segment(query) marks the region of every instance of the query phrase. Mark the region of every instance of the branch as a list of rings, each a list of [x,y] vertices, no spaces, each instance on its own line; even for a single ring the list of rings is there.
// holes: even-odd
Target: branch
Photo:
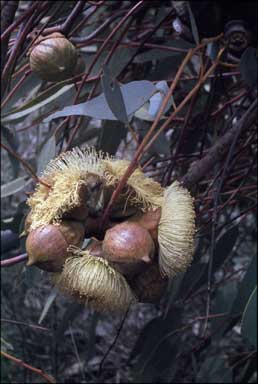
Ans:
[[[16,11],[18,7],[18,1],[7,1],[9,2],[5,2],[3,7],[1,10],[1,35],[12,23],[14,19]],[[10,34],[9,32],[8,39],[1,43],[1,73],[4,66],[7,52],[8,48],[8,45]]]
[[[191,165],[189,170],[185,176],[183,177],[181,181],[186,188],[190,189],[194,185],[200,181],[204,175],[208,173],[214,166],[217,163],[221,160],[234,140],[236,134],[239,135],[244,127],[250,125],[256,119],[257,98],[254,101],[235,126],[234,126],[223,136],[216,143],[203,158],[195,162]]]
[[[59,32],[65,35],[66,36],[69,32],[76,20],[76,19],[80,13],[82,13],[85,3],[85,1],[78,1],[77,3],[70,14],[64,22],[63,24],[47,28],[42,31],[42,35],[46,35],[50,34],[54,32]]]
[[[124,316],[120,324],[119,328],[115,337],[112,343],[109,347],[101,361],[99,365],[98,375],[100,375],[101,374],[103,365],[106,359],[110,352],[113,348],[115,345],[122,330],[124,324],[128,315],[130,307],[128,307],[127,311],[126,311]]]
[[[1,260],[1,267],[9,267],[19,263],[27,260],[28,258],[27,253],[26,253],[19,255],[5,260]]]
[[[3,351],[1,351],[1,355],[10,360],[21,366],[30,370],[42,377],[48,382],[52,384],[55,384],[56,382],[53,378],[45,373],[40,369],[34,367],[26,363],[25,363],[21,360]]]
[[[24,160],[15,152],[10,148],[5,145],[6,144],[1,143],[1,146],[7,151],[14,157],[19,161],[21,162],[24,167],[24,168],[28,170],[35,181],[47,187],[47,188],[51,188],[51,186],[38,177],[35,173],[31,166]]]
[[[158,130],[153,136],[162,115],[169,100],[174,90],[187,63],[198,50],[206,45],[208,40],[204,43],[197,46],[193,49],[190,49],[185,57],[178,70],[175,77],[154,121],[148,132],[142,142],[138,148],[134,157],[121,179],[117,187],[114,191],[104,213],[102,220],[102,226],[107,219],[113,205],[116,200],[121,192],[127,181],[136,168],[141,157],[151,146],[160,134],[162,132],[167,128],[177,114],[182,110],[185,105],[195,94],[204,83],[208,77],[213,71],[219,63],[219,59],[224,51],[224,48],[221,49],[214,63],[210,68],[174,111],[162,126]],[[214,41],[220,39],[221,35],[213,38]]]

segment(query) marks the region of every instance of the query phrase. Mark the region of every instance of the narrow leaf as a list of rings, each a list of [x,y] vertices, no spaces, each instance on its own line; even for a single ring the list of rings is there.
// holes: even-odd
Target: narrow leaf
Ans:
[[[18,137],[14,129],[11,129],[1,125],[1,139],[4,144],[10,148],[14,150],[16,150],[18,146],[19,142]],[[16,178],[18,174],[20,163],[17,159],[8,152],[8,156],[13,170],[13,177]]]
[[[16,179],[1,186],[1,198],[3,198],[14,194],[19,191],[20,191],[24,188],[27,183],[27,176],[23,176]]]
[[[251,295],[245,309],[242,320],[241,329],[242,335],[245,336],[254,347],[257,348],[257,286],[256,286]]]
[[[120,145],[121,141],[126,137],[127,130],[124,124],[118,121],[111,121],[107,120],[103,122],[101,135],[100,138],[98,148],[105,152],[109,153],[111,155],[115,155],[119,145]]]
[[[77,302],[74,302],[68,307],[63,317],[61,322],[56,331],[55,337],[58,340],[62,337],[65,331],[68,327],[70,323],[71,322],[80,314],[85,307],[84,305]]]
[[[42,312],[39,319],[38,324],[41,324],[45,318],[50,309],[56,298],[58,294],[58,290],[54,287],[51,291],[47,299]]]
[[[2,122],[8,122],[19,119],[33,112],[55,100],[69,90],[75,85],[71,84],[63,86],[62,86],[58,83],[48,89],[40,94],[32,100],[27,103],[21,107],[14,110],[2,117]]]
[[[115,78],[111,78],[108,67],[104,65],[103,70],[104,74],[102,77],[102,85],[105,97],[108,104],[111,110],[117,119],[127,125],[129,123],[127,114],[124,102],[122,93],[120,89],[120,87],[116,79]]]
[[[208,357],[201,366],[201,367],[194,381],[194,382],[199,383],[232,383],[232,369],[228,367],[225,367],[225,363],[223,359],[212,357]]]
[[[107,102],[103,93],[101,95],[85,103],[83,103],[66,107],[60,111],[50,115],[49,117],[44,120],[44,122],[48,122],[53,119],[66,116],[77,115],[81,115],[93,117],[98,119],[107,120],[117,120],[110,108]],[[145,104],[154,93],[156,89],[152,82],[147,81],[134,81],[127,84],[121,86],[121,90],[125,105],[128,118],[137,110],[144,104]]]
[[[256,49],[252,47],[248,47],[244,52],[241,57],[240,64],[240,72],[243,79],[250,88],[257,87],[257,62]]]
[[[46,142],[43,146],[40,152],[37,163],[37,175],[40,175],[44,170],[49,161],[55,157],[56,153],[56,143],[55,136],[51,136]]]
[[[257,258],[256,254],[255,254],[242,281],[241,282],[239,287],[237,296],[232,307],[231,313],[234,314],[239,314],[243,312],[250,296],[257,283]]]
[[[187,0],[186,4],[188,9],[190,20],[192,33],[196,44],[197,45],[199,44],[200,40],[198,31],[195,19],[191,9],[190,3]]]

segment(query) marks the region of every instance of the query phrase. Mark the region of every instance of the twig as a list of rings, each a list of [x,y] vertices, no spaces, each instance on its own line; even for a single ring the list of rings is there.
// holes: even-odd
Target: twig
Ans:
[[[78,1],[70,14],[64,22],[63,24],[52,27],[46,28],[42,34],[43,35],[47,35],[54,32],[60,32],[66,35],[70,32],[69,31],[72,27],[78,16],[82,11],[86,2],[83,0],[82,1]]]
[[[162,337],[152,350],[149,353],[148,360],[147,358],[142,366],[141,370],[141,374],[142,373],[147,365],[150,361],[153,356],[163,342],[167,340],[169,337],[173,336],[178,333],[183,331],[192,326],[193,323],[197,321],[205,320],[206,318],[206,316],[200,316],[190,321],[190,323],[180,328],[174,330],[168,333],[163,337]],[[219,318],[224,317],[229,315],[229,313],[225,312],[224,313],[214,314],[213,314],[208,317],[213,318]]]
[[[5,260],[1,260],[1,267],[9,267],[19,263],[27,260],[28,258],[27,253],[26,253],[19,255]]]
[[[69,332],[71,337],[72,343],[74,347],[76,358],[78,362],[79,367],[81,372],[82,377],[85,382],[87,382],[82,365],[82,361],[81,361],[77,345],[72,331],[71,326],[69,326]]]
[[[219,139],[216,143],[203,158],[193,163],[190,168],[186,175],[182,178],[182,182],[185,187],[190,188],[200,180],[203,176],[209,172],[216,163],[222,159],[236,135],[236,133],[238,137],[244,126],[254,120],[256,114],[257,102],[257,98],[254,101],[235,126],[234,126],[223,136]]]
[[[1,146],[7,151],[14,157],[21,162],[25,169],[26,169],[30,172],[31,176],[35,179],[35,181],[47,187],[47,188],[51,188],[51,186],[38,177],[35,173],[31,166],[24,160],[15,152],[10,148],[5,145],[6,144],[1,143]]]
[[[19,1],[9,1],[4,3],[3,7],[1,10],[1,36],[5,30],[10,26],[14,19],[16,11],[18,7]],[[5,64],[7,51],[8,49],[8,45],[10,34],[10,32],[6,34],[7,40],[3,42],[1,42],[1,73]]]
[[[197,84],[180,104],[158,131],[153,136],[153,133],[155,130],[169,100],[173,92],[186,65],[190,59],[198,49],[204,45],[202,44],[194,49],[190,49],[184,59],[180,66],[167,94],[152,125],[147,134],[138,148],[134,157],[124,174],[119,183],[117,187],[113,193],[104,213],[102,220],[102,226],[107,219],[113,205],[115,201],[119,195],[127,181],[136,168],[139,160],[143,153],[147,151],[160,134],[171,122],[176,115],[199,89],[213,70],[215,69],[224,50],[223,48],[219,53],[216,61]]]
[[[129,312],[130,307],[129,306],[121,322],[116,335],[113,342],[112,343],[109,347],[105,354],[104,355],[99,365],[98,376],[101,374],[102,368],[104,363],[110,352],[113,348],[117,341],[122,329],[126,319]]]
[[[31,328],[40,330],[50,332],[52,331],[48,328],[32,324],[27,323],[20,321],[13,320],[9,319],[5,319],[1,318],[1,322],[5,322],[19,325],[23,325]]]
[[[1,108],[3,108],[16,92],[21,86],[27,78],[31,73],[31,70],[29,70],[25,72],[25,73],[12,89],[3,101],[1,105]]]
[[[56,382],[53,377],[50,376],[45,373],[40,369],[34,367],[24,362],[20,359],[18,359],[15,357],[3,351],[1,351],[1,355],[10,360],[21,366],[30,370],[42,377],[43,377],[43,379],[52,384],[55,384]]]
[[[141,8],[143,4],[143,0],[140,0],[127,14],[123,17],[108,36],[98,50],[87,71],[84,75],[81,84],[80,84],[75,97],[73,103],[76,104],[80,95],[80,93],[90,73],[100,56],[103,51],[109,42],[119,29],[127,20],[130,17],[140,8]],[[71,144],[72,140],[71,141],[71,136],[73,140],[73,138],[76,134],[77,130],[74,129],[67,143],[67,147],[68,149]],[[67,117],[61,124],[62,126],[69,123],[71,117]],[[59,130],[60,128],[61,127],[56,128]],[[88,98],[89,99],[90,98],[90,94]]]
[[[82,47],[86,42],[87,44],[99,34],[105,30],[113,21],[119,17],[123,16],[126,12],[125,10],[121,10],[107,19],[94,31],[89,34],[89,35],[81,37],[71,37],[70,40],[72,43],[77,44],[83,44]]]

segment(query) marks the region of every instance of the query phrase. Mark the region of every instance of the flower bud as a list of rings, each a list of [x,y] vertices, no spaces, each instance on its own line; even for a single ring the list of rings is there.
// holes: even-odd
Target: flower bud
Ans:
[[[138,297],[139,302],[146,303],[157,303],[161,297],[167,285],[168,279],[165,277],[161,276],[158,265],[157,263],[152,263],[151,265],[147,266],[143,272],[135,277],[134,279],[130,281],[130,286],[135,295]]]
[[[33,45],[29,52],[30,58],[30,64],[31,70],[44,80],[54,82],[61,81],[73,76],[77,61],[77,54],[76,49],[73,44],[60,33],[54,33],[47,36],[38,38]]]
[[[146,229],[135,223],[125,222],[113,227],[106,231],[106,234],[103,243],[103,250],[106,256],[109,261],[118,262],[124,262],[133,263],[141,261],[148,263],[150,262],[154,255],[154,244],[151,237],[149,233]]]
[[[82,244],[84,237],[84,226],[80,222],[72,221],[63,221],[62,223],[45,225],[31,231],[28,236],[26,242],[26,249],[28,254],[29,260],[27,264],[28,266],[35,265],[40,268],[49,272],[57,272],[61,271],[66,258],[70,255],[67,249],[69,245],[74,245],[79,246]]]

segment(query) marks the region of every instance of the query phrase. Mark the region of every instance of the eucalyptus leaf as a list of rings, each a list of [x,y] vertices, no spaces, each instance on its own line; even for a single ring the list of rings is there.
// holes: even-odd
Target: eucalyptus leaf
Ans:
[[[242,320],[241,328],[241,332],[243,336],[247,338],[252,345],[256,348],[257,348],[257,286],[256,286],[251,295],[245,309]]]
[[[111,110],[117,119],[125,124],[129,124],[128,118],[122,93],[120,89],[120,87],[116,79],[111,77],[110,74],[109,69],[106,65],[103,68],[102,85],[105,97],[108,104]]]
[[[56,143],[55,136],[51,136],[46,142],[43,146],[39,154],[37,161],[37,175],[40,175],[45,169],[50,160],[54,158],[56,154]]]
[[[3,185],[1,185],[1,198],[3,198],[14,194],[22,190],[28,183],[27,176],[23,176],[14,180]],[[30,180],[29,181],[30,183]]]
[[[75,86],[72,84],[64,85],[63,87],[63,82],[54,85],[46,90],[24,105],[14,110],[3,116],[2,121],[4,122],[8,122],[19,119],[33,112],[55,100],[69,90]]]
[[[1,139],[4,144],[8,147],[14,149],[12,150],[17,150],[19,142],[18,137],[14,129],[8,128],[2,125],[1,126]],[[8,152],[8,156],[12,167],[13,173],[13,177],[15,178],[17,177],[20,166],[20,161],[19,163],[18,159],[13,156]]]
[[[207,44],[206,53],[207,56],[211,58],[211,60],[215,60],[219,52],[219,47],[218,42],[214,41],[216,42],[211,42]]]
[[[79,104],[66,107],[60,111],[50,115],[44,122],[48,122],[56,118],[67,116],[77,115],[81,115],[93,117],[98,119],[107,120],[117,120],[117,119],[111,110],[107,102],[103,93],[102,94],[94,98],[87,102]],[[137,110],[153,95],[156,90],[155,86],[151,82],[143,80],[144,81],[134,81],[127,84],[121,86],[121,90],[125,105],[127,114],[129,119],[132,117],[133,113]]]
[[[42,312],[39,319],[38,324],[41,324],[45,318],[50,309],[54,302],[58,294],[58,290],[54,287],[51,291],[46,301]]]
[[[257,283],[257,256],[255,253],[244,277],[239,286],[238,293],[236,298],[233,304],[231,311],[232,314],[241,314],[244,310],[250,296]]]
[[[83,311],[85,307],[84,305],[77,302],[73,302],[67,309],[65,312],[61,322],[58,327],[56,331],[55,336],[56,340],[60,340],[61,336],[62,338],[65,331],[68,327],[70,323],[71,322]]]
[[[214,298],[214,302],[213,307],[210,314],[215,314],[224,313],[226,316],[215,318],[211,318],[211,326],[214,333],[214,339],[221,337],[228,324],[228,321],[232,319],[229,316],[233,306],[233,304],[237,294],[237,285],[235,281],[232,281],[222,286],[217,290]]]
[[[138,118],[143,120],[150,121],[154,121],[159,111],[163,101],[167,94],[169,90],[169,88],[166,81],[159,81],[155,86],[157,90],[157,92],[151,97],[149,101],[142,106],[138,111],[136,111],[134,115]],[[168,101],[164,110],[163,115],[161,118],[165,119],[164,114],[171,108],[173,101],[173,96],[171,96]]]
[[[224,360],[216,356],[214,357],[208,357],[201,366],[199,371],[196,377],[195,378],[195,382],[198,383],[232,383],[232,369],[228,367],[225,366],[225,364]]]
[[[251,88],[257,87],[257,60],[256,49],[252,47],[248,47],[244,52],[241,57],[240,62],[240,72],[243,79],[250,88]]]
[[[191,26],[192,33],[196,44],[197,46],[200,42],[200,40],[198,31],[195,19],[191,9],[190,2],[187,1],[186,4],[189,14]]]
[[[175,357],[180,347],[178,330],[181,322],[182,310],[178,308],[173,308],[173,310],[169,311],[166,317],[157,317],[149,322],[143,329],[135,345],[131,354],[131,359],[137,357],[137,361],[134,367],[135,382],[144,382],[148,383],[165,382],[170,382],[174,374],[174,365],[176,361]]]
[[[124,124],[119,121],[111,121],[107,120],[103,122],[102,127],[101,134],[98,146],[98,150],[99,149],[110,154],[111,155],[115,155],[119,145],[120,145],[121,141],[125,138],[127,133],[127,129]]]
[[[42,82],[36,74],[31,73],[25,80],[22,84],[23,85],[19,88],[19,92],[15,92],[5,105],[2,110],[2,115],[5,115],[11,111],[9,110],[14,110],[14,106],[15,107],[22,104],[21,103],[34,96],[39,90]],[[23,75],[24,74],[21,74],[15,78],[11,83],[10,89],[13,89],[16,85],[21,79]]]

